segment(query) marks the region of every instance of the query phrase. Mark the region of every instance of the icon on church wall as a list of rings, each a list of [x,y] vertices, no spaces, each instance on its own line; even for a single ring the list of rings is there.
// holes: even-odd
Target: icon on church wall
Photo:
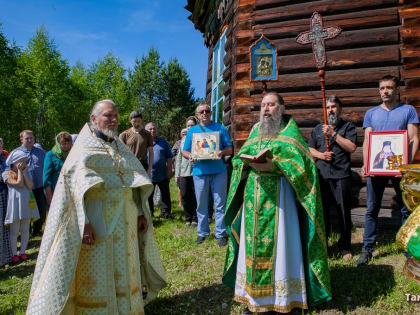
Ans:
[[[251,81],[264,81],[277,80],[278,73],[277,72],[277,50],[274,44],[263,35],[250,47],[250,59],[251,63],[250,76]]]
[[[271,56],[259,56],[257,57],[258,63],[257,61],[256,75],[259,77],[269,77],[273,76],[273,71],[272,64],[273,62]]]

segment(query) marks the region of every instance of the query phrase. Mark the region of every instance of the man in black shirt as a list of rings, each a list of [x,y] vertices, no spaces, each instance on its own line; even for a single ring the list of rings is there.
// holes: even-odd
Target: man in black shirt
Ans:
[[[330,208],[335,207],[338,213],[341,236],[338,242],[338,246],[345,260],[353,258],[350,251],[351,241],[351,230],[352,226],[351,217],[351,198],[352,194],[351,179],[351,165],[350,154],[356,150],[356,139],[357,135],[355,123],[349,121],[343,120],[340,115],[342,110],[342,104],[338,97],[331,96],[326,100],[328,125],[320,124],[315,127],[308,141],[309,149],[315,160],[318,169],[324,212],[325,227],[328,238],[330,230],[329,213]],[[330,151],[326,153],[325,135],[329,138]]]

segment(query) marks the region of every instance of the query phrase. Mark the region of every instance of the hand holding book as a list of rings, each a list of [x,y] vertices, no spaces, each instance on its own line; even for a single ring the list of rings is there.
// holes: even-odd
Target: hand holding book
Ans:
[[[252,155],[242,154],[238,157],[246,164],[253,163],[264,163],[269,159],[271,160],[273,157],[273,155],[271,151],[267,148],[258,153],[258,154],[254,156]]]
[[[273,154],[268,148],[261,151],[255,156],[243,154],[242,154],[238,157],[246,164],[258,171],[264,172],[268,172],[272,171],[274,166],[272,162]]]

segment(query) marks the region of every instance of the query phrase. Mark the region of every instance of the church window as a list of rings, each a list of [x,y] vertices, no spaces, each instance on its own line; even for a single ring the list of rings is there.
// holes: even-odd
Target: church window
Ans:
[[[211,100],[212,120],[219,123],[222,123],[223,113],[223,100],[224,102],[223,88],[225,83],[223,80],[223,72],[225,68],[224,61],[223,61],[226,53],[224,48],[226,41],[226,28],[222,35],[216,44],[213,49],[212,77],[212,89]]]

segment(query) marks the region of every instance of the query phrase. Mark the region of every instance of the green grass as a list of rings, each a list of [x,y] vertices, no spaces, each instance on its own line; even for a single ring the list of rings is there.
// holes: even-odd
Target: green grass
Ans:
[[[168,286],[160,292],[159,296],[145,308],[146,314],[240,314],[245,306],[232,301],[233,292],[221,283],[225,254],[225,248],[218,248],[214,233],[214,223],[211,227],[213,236],[200,245],[194,243],[197,236],[195,229],[184,225],[182,209],[178,207],[177,200],[172,201],[174,220],[154,220],[156,236],[167,277]],[[420,313],[420,303],[411,303],[406,301],[405,293],[420,294],[420,285],[407,278],[402,272],[405,259],[395,242],[395,231],[381,231],[372,263],[360,268],[353,267],[352,261],[346,262],[341,259],[336,244],[338,237],[335,233],[329,240],[329,260],[332,280],[333,300],[304,313],[309,314],[411,314]],[[19,265],[0,269],[0,314],[24,314],[28,297],[40,239],[35,238],[31,240],[28,252],[29,260]],[[355,229],[352,238],[353,245],[352,252],[357,255],[361,251],[363,230]],[[171,185],[171,197],[177,199],[176,188],[172,180]],[[302,314],[301,310],[296,310],[291,314]]]

